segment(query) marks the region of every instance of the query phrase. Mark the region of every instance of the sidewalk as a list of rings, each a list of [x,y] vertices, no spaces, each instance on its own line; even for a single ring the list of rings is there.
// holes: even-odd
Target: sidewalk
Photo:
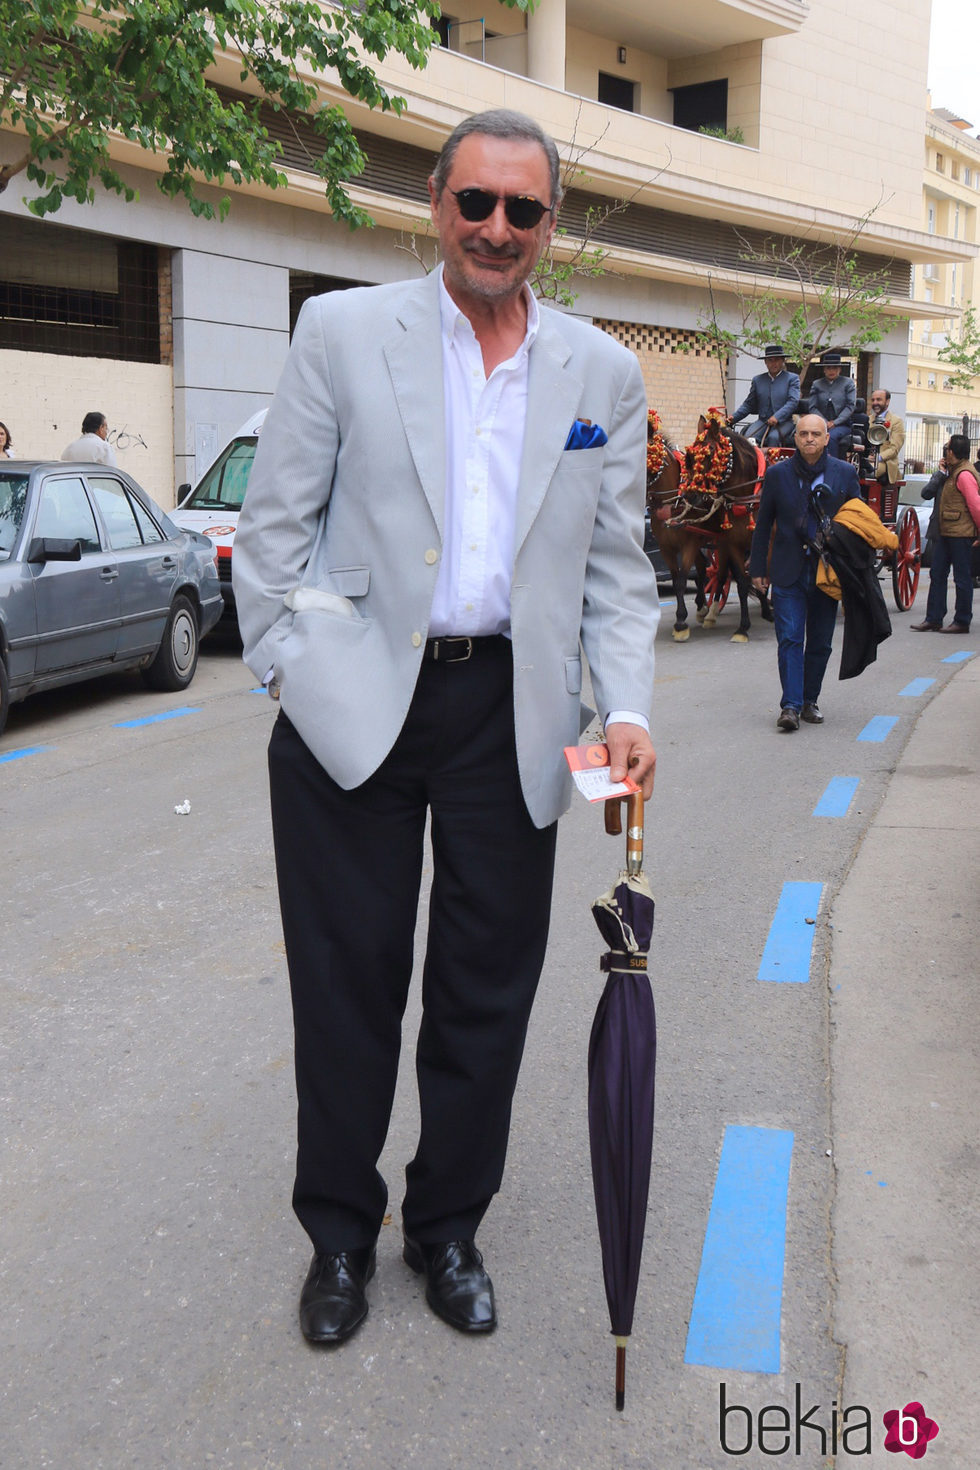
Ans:
[[[836,1179],[832,1248],[838,1303],[834,1331],[843,1353],[842,1407],[860,1403],[871,1410],[875,1449],[859,1463],[895,1466],[896,1456],[882,1449],[884,1411],[917,1400],[940,1429],[928,1452],[929,1463],[961,1470],[976,1462],[978,1331],[978,1177],[980,1173],[980,902],[980,653],[962,666],[922,713],[832,910],[833,944],[830,970],[832,1107]]]

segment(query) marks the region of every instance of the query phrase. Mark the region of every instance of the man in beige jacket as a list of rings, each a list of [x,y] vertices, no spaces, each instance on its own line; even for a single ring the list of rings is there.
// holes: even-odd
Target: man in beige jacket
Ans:
[[[871,424],[882,424],[887,430],[888,436],[879,449],[877,479],[892,485],[902,478],[902,464],[900,455],[904,442],[904,421],[890,410],[890,391],[879,387],[872,393],[870,401]]]

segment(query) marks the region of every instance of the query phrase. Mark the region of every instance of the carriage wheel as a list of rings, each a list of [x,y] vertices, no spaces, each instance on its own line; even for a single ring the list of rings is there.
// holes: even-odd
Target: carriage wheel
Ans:
[[[898,610],[909,611],[915,599],[919,580],[921,558],[921,536],[917,515],[911,507],[906,507],[899,521],[897,530],[899,545],[892,558],[892,578],[894,599]]]
[[[723,610],[729,595],[731,584],[731,571],[729,570],[722,585],[719,586],[719,562],[717,548],[713,548],[707,563],[705,579],[705,590],[706,604],[708,611],[712,609],[717,600],[717,612]]]

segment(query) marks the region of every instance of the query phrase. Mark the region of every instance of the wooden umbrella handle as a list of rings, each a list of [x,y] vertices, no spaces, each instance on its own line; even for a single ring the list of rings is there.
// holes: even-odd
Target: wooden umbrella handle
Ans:
[[[617,836],[622,833],[622,800],[627,801],[627,871],[632,874],[638,873],[642,870],[644,842],[644,799],[642,791],[638,791],[625,798],[613,798],[605,802],[605,830],[610,835]]]

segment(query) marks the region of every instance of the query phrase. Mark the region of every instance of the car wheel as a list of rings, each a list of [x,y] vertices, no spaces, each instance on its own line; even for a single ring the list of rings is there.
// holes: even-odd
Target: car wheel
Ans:
[[[9,682],[4,660],[0,656],[0,735],[4,731],[10,707],[9,690]]]
[[[150,688],[163,691],[176,691],[186,688],[193,678],[197,665],[199,649],[199,633],[197,617],[193,605],[184,595],[178,595],[173,602],[159,650],[151,663],[142,671],[143,679]]]

